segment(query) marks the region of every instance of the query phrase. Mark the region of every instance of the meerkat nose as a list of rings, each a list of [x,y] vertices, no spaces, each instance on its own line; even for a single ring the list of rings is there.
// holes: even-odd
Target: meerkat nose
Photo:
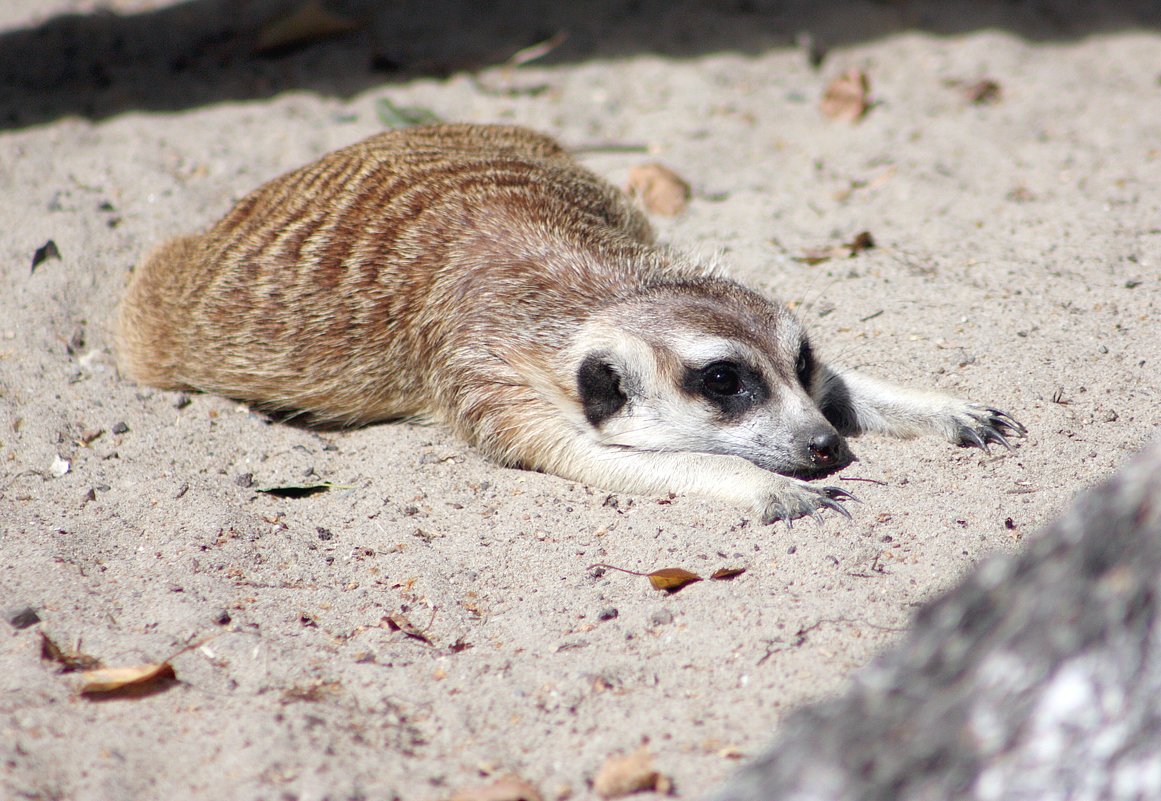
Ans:
[[[835,431],[824,431],[814,434],[811,438],[808,445],[811,460],[817,467],[830,467],[836,465],[844,451],[844,441]]]

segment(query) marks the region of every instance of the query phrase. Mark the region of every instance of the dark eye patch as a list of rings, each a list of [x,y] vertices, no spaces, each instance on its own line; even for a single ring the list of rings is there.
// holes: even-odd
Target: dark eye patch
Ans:
[[[607,354],[594,353],[587,356],[578,369],[577,378],[578,392],[586,418],[593,426],[598,427],[608,419],[621,410],[627,401],[627,396]]]
[[[706,399],[718,408],[726,420],[739,418],[752,408],[765,402],[769,396],[769,390],[764,379],[747,364],[723,359],[700,368],[687,367],[683,378],[682,387],[688,394]]]
[[[809,392],[811,387],[815,370],[815,361],[812,347],[808,341],[804,340],[801,343],[795,366],[796,375],[801,385]]]

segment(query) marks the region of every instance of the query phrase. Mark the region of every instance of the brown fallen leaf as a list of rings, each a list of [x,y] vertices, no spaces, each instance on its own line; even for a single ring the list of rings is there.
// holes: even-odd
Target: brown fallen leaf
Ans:
[[[420,641],[428,645],[434,646],[435,644],[427,634],[412,623],[400,609],[386,616],[382,620],[390,631],[401,631],[407,636]]]
[[[178,679],[171,663],[173,659],[191,650],[198,648],[220,635],[216,633],[185,645],[161,662],[126,667],[98,668],[81,672],[83,683],[79,691],[82,696],[92,699],[104,699],[142,697],[164,690]]]
[[[615,755],[608,758],[599,770],[593,781],[593,790],[604,799],[617,798],[639,792],[652,791],[667,795],[671,789],[671,781],[653,767],[651,756],[647,745],[643,745],[630,755]]]
[[[700,576],[682,568],[663,568],[647,574],[650,582],[655,589],[671,592],[675,592],[688,584],[698,582],[703,580]]]
[[[1002,99],[1002,90],[999,83],[991,79],[982,79],[964,86],[962,90],[965,98],[971,103],[977,105],[989,105],[997,103]]]
[[[854,123],[860,120],[870,107],[870,84],[868,76],[861,70],[852,67],[832,80],[826,88],[820,103],[820,111],[824,116],[841,122]]]
[[[177,678],[175,672],[169,661],[128,667],[102,668],[82,672],[81,676],[84,682],[80,690],[81,696],[94,697],[138,696],[162,689]]]
[[[675,216],[685,209],[691,191],[689,184],[676,173],[658,162],[635,166],[630,170],[625,191],[632,197],[639,198],[646,211],[665,216]]]
[[[58,672],[62,673],[93,670],[101,667],[101,661],[78,650],[66,651],[58,646],[49,636],[41,632],[41,660],[55,663],[60,666]]]
[[[711,580],[730,580],[747,571],[745,567],[726,567],[716,570],[710,577]]]
[[[875,248],[874,236],[868,231],[862,231],[857,234],[854,239],[841,245],[807,249],[801,256],[791,257],[796,261],[810,265],[815,265],[836,258],[847,258],[852,257],[863,251]]]
[[[262,29],[254,48],[255,52],[261,54],[271,54],[306,46],[327,38],[349,32],[360,27],[358,22],[335,14],[324,8],[320,0],[308,0],[291,13],[270,22]]]
[[[875,242],[872,234],[865,230],[858,233],[851,242],[843,243],[843,247],[846,248],[851,256],[863,251],[875,248]]]
[[[704,580],[700,576],[682,568],[664,568],[647,573],[635,571],[603,563],[598,563],[589,566],[590,570],[598,567],[616,570],[631,575],[646,577],[655,589],[662,590],[673,593],[690,584]]]
[[[452,796],[450,801],[542,801],[542,797],[536,787],[522,778],[513,774],[505,774],[489,784],[462,789]]]
[[[343,685],[336,681],[329,681],[317,680],[309,684],[289,687],[284,690],[280,699],[281,703],[285,705],[298,702],[313,703],[318,703],[338,695]]]

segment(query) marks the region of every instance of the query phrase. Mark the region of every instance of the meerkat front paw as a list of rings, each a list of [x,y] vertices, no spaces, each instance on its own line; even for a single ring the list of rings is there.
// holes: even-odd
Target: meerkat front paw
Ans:
[[[770,524],[783,519],[789,527],[794,519],[809,515],[816,518],[822,509],[829,508],[850,519],[850,512],[839,502],[848,500],[859,502],[851,493],[835,486],[817,486],[793,479],[789,485],[780,486],[776,492],[765,500],[761,510],[761,520],[763,524]]]
[[[1023,437],[1028,433],[1026,427],[1006,412],[995,408],[972,403],[964,403],[960,409],[954,411],[951,416],[949,440],[954,444],[980,448],[988,452],[990,443],[998,443],[1011,452],[1012,448],[1006,437],[1014,435]]]

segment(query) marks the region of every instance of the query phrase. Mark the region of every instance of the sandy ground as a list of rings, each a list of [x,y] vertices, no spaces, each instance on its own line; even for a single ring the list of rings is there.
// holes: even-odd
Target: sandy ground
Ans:
[[[850,675],[900,635],[916,605],[946,589],[985,554],[1018,549],[1071,498],[1157,434],[1161,388],[1161,34],[1145,3],[1099,4],[1099,16],[1066,4],[827,4],[824,13],[807,4],[602,3],[575,13],[510,4],[477,20],[474,4],[333,4],[366,24],[350,35],[271,59],[251,55],[256,33],[288,3],[8,1],[0,7],[0,595],[0,796],[35,799],[438,799],[507,771],[525,777],[547,798],[592,797],[591,780],[609,755],[647,746],[679,797],[698,798],[763,746],[788,710],[842,690]],[[1031,429],[1013,453],[960,449],[938,441],[855,440],[853,519],[766,527],[709,501],[621,496],[548,476],[497,468],[437,427],[397,425],[326,434],[272,423],[223,398],[152,391],[118,376],[107,325],[132,264],[164,238],[208,225],[259,182],[382,129],[383,99],[449,120],[523,122],[582,149],[584,163],[618,183],[639,162],[661,159],[695,188],[686,213],[657,223],[665,240],[708,256],[720,253],[738,276],[796,305],[824,356],[910,385],[942,389],[1008,409]],[[140,697],[99,702],[79,696],[80,679],[41,659],[41,636],[115,666],[156,661],[211,636],[171,662],[179,681]],[[829,79],[853,66],[869,74],[875,104],[857,125],[824,119],[817,103]],[[667,596],[636,576],[588,569],[598,561],[633,569],[746,567],[734,581],[704,581]],[[561,29],[571,37],[547,58],[516,70],[495,65]],[[795,258],[851,240],[862,229],[872,232],[877,248],[811,265]],[[257,489],[325,480],[342,486],[307,498],[275,498]],[[997,103],[971,103],[964,87],[987,77],[1000,86]],[[426,643],[385,623],[398,612],[425,634]],[[34,252],[51,239],[61,254],[31,268]],[[15,613],[28,606],[40,621],[23,629]],[[826,57],[812,68],[803,32]]]

